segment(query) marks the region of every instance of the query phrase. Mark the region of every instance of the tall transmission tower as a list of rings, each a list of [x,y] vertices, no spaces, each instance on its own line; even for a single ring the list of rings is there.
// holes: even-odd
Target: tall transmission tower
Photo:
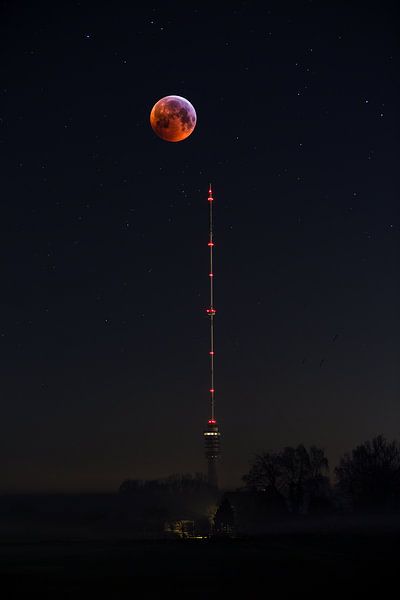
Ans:
[[[212,188],[210,183],[208,194],[209,212],[209,239],[208,243],[209,251],[209,270],[210,292],[210,306],[206,310],[210,320],[210,348],[209,352],[210,360],[210,416],[205,431],[203,432],[205,444],[205,454],[208,465],[208,483],[214,487],[218,488],[217,465],[217,461],[221,455],[220,444],[220,433],[215,415],[215,396],[214,373],[214,360],[215,356],[214,345],[214,320],[216,312],[214,305],[214,283],[213,260],[214,243],[213,228],[213,201]]]

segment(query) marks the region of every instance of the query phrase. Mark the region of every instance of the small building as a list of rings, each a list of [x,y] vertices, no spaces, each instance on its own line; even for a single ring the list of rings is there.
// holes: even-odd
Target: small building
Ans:
[[[179,519],[165,522],[164,531],[167,535],[175,538],[186,539],[195,538],[195,521],[187,519]]]

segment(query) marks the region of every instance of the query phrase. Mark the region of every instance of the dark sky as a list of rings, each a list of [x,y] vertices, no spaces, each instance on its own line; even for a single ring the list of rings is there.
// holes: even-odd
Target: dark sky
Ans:
[[[300,443],[322,445],[333,467],[342,453],[378,433],[398,438],[400,418],[399,336],[400,332],[398,169],[399,48],[396,3],[316,2],[142,3],[141,9],[128,2],[8,2],[1,2],[0,147],[1,156],[0,315],[1,473],[0,490],[115,490],[124,478],[158,478],[176,472],[205,471],[202,432],[208,416],[208,247],[208,181],[213,183],[215,201],[216,377],[217,415],[223,435],[222,484],[238,485],[254,453]],[[196,108],[198,120],[194,133],[183,143],[167,143],[156,137],[149,124],[149,111],[158,99],[169,94],[185,96]]]

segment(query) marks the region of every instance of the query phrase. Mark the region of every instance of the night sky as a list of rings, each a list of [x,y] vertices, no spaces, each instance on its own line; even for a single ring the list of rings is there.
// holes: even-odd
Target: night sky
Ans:
[[[127,2],[8,2],[1,2],[0,149],[1,154],[0,317],[1,468],[0,491],[41,491],[116,490],[124,478],[160,478],[173,473],[206,471],[202,433],[208,417],[209,322],[205,312],[208,302],[208,182],[213,182],[215,222],[216,388],[217,416],[222,432],[221,484],[239,486],[254,453],[302,443],[323,446],[333,467],[342,453],[380,432],[390,438],[399,437],[400,409],[399,343],[400,328],[398,172],[399,158],[399,52],[395,3],[317,2],[142,3],[140,9]],[[197,126],[191,137],[181,143],[165,143],[153,133],[148,120],[153,103],[168,93],[187,97],[197,110]]]

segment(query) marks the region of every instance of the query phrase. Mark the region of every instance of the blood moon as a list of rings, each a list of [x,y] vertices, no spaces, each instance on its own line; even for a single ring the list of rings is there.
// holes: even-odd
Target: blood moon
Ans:
[[[183,140],[190,136],[196,126],[197,118],[195,110],[192,104],[186,99],[180,96],[171,95],[161,98],[153,107],[150,114],[150,123],[153,130],[159,137],[166,141],[173,142],[178,142]]]

